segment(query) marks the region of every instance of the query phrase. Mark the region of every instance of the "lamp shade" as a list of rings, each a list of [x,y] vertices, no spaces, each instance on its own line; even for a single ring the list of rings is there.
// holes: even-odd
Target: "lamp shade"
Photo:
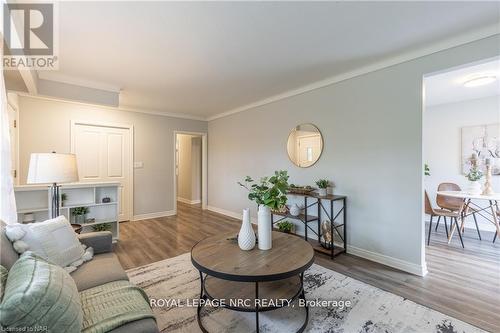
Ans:
[[[27,181],[28,184],[64,183],[79,181],[77,168],[76,155],[72,154],[48,153],[32,153],[30,159],[29,169]]]

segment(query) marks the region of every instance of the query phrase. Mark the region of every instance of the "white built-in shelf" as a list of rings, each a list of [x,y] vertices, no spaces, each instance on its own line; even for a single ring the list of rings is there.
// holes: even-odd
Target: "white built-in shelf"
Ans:
[[[92,226],[107,223],[111,224],[111,230],[114,242],[119,239],[119,226],[118,217],[119,201],[118,188],[120,184],[115,182],[102,182],[98,183],[74,183],[61,185],[60,190],[60,194],[66,193],[67,201],[63,206],[60,199],[61,205],[59,209],[61,215],[64,215],[73,224],[75,220],[72,214],[73,209],[79,207],[86,207],[90,210],[86,217],[87,219],[94,218],[94,222],[83,224],[82,233],[88,232],[92,232]],[[23,223],[24,214],[32,213],[35,219],[35,223],[43,221],[47,219],[51,216],[51,194],[50,187],[46,185],[22,185],[15,187],[16,202],[18,209],[18,222]],[[101,201],[104,197],[109,197],[111,201],[105,203]]]

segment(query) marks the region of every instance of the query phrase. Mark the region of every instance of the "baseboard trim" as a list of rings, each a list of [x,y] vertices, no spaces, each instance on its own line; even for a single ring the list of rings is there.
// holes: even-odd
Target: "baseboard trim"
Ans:
[[[427,273],[427,269],[426,264],[422,265],[419,265],[403,260],[385,255],[350,245],[348,244],[347,253],[369,260],[403,271],[419,276],[425,276]]]
[[[201,200],[191,200],[180,197],[177,197],[177,201],[179,201],[186,204],[192,204],[190,205],[196,204],[200,204],[201,202]]]
[[[242,220],[243,215],[242,213],[240,214],[227,210],[220,208],[208,205],[206,206],[207,210],[217,213],[233,218],[240,220]],[[257,221],[255,217],[251,217],[251,223],[256,224],[257,224]]]
[[[176,211],[174,210],[169,210],[171,211],[167,211],[151,213],[135,215],[134,214],[133,219],[132,221],[136,221],[141,220],[156,218],[171,216],[176,215]]]
[[[372,261],[394,268],[419,276],[425,276],[428,272],[425,262],[423,265],[419,265],[396,258],[373,252],[357,247],[348,244],[347,249],[347,253]],[[242,215],[228,210],[212,206],[207,206],[208,210],[224,215],[237,219],[242,219]],[[252,218],[252,223],[256,223],[255,218]]]

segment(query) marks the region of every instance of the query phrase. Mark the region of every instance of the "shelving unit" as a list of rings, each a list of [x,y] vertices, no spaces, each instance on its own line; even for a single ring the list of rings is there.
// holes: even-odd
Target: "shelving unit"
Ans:
[[[60,194],[66,194],[67,200],[63,203],[60,197],[60,214],[65,216],[72,224],[74,221],[73,210],[78,207],[86,207],[90,210],[86,217],[87,219],[94,219],[94,221],[83,224],[82,233],[93,231],[92,226],[107,223],[111,224],[111,231],[113,235],[113,241],[119,240],[119,225],[118,218],[119,200],[118,189],[120,184],[113,182],[102,182],[98,183],[77,183],[61,185]],[[23,185],[15,187],[16,204],[17,204],[18,221],[22,224],[25,214],[32,213],[36,222],[40,222],[48,219],[51,215],[51,204],[50,191],[48,186],[38,185]],[[106,203],[102,202],[104,197],[109,197],[111,201]]]
[[[331,259],[340,254],[346,252],[347,248],[346,239],[347,235],[346,230],[346,203],[347,197],[342,195],[334,195],[320,196],[313,192],[309,194],[288,193],[292,196],[303,197],[304,203],[304,207],[301,214],[294,216],[288,213],[275,212],[273,211],[271,217],[273,226],[278,223],[286,219],[293,219],[302,222],[304,226],[304,235],[297,235],[302,237],[311,244],[315,251],[330,255]],[[330,232],[332,236],[331,241],[325,244],[321,239],[322,237],[321,223],[323,213],[330,224]],[[340,207],[335,210],[334,203],[340,203]],[[314,229],[310,224],[315,221],[317,229]],[[334,238],[340,239],[342,245],[339,245]],[[313,236],[312,238],[307,234],[312,231]],[[276,215],[280,217],[276,221],[274,217]],[[315,210],[316,215],[309,215]],[[328,206],[325,202],[329,202]]]

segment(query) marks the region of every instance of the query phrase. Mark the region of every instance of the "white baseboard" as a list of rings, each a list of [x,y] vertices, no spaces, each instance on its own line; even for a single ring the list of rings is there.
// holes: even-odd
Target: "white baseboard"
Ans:
[[[347,249],[347,253],[366,259],[383,264],[390,267],[394,268],[416,275],[421,276],[425,276],[427,273],[427,269],[426,265],[419,265],[406,261],[374,252],[350,245],[348,245]]]
[[[416,275],[421,276],[425,276],[427,273],[427,269],[426,264],[422,265],[419,265],[396,258],[373,252],[360,248],[348,244],[347,249],[347,253],[372,261],[394,268]],[[237,219],[242,219],[242,215],[231,211],[216,207],[212,206],[207,206],[208,210]],[[253,217],[252,219],[252,223],[256,223]]]
[[[163,217],[176,215],[176,211],[174,210],[169,210],[171,211],[167,211],[151,213],[144,214],[134,215],[132,221],[135,221],[149,219]]]
[[[216,207],[207,205],[207,210],[231,217],[240,220],[242,220],[242,216],[243,214],[236,213],[231,211]],[[255,217],[251,217],[251,223],[256,224],[257,224],[257,221]]]
[[[180,197],[177,197],[177,201],[179,201],[183,203],[190,204],[200,204],[201,202],[201,200],[191,200]]]

